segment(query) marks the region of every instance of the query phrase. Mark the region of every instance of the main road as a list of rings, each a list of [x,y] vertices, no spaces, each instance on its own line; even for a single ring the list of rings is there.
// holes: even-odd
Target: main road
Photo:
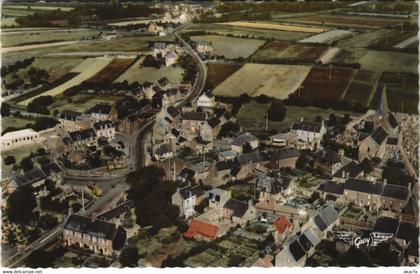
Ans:
[[[196,78],[194,84],[186,98],[181,102],[173,106],[179,110],[188,102],[193,102],[199,97],[206,87],[206,83],[208,74],[207,67],[197,52],[180,36],[179,31],[190,24],[184,24],[174,29],[172,33],[177,40],[182,44],[185,51],[188,54],[197,62],[198,68]],[[138,169],[146,164],[147,153],[145,153],[145,137],[152,129],[153,125],[155,121],[153,120],[149,121],[137,132],[135,148],[135,165],[136,169]]]
[[[183,46],[186,53],[190,55],[198,64],[198,69],[195,82],[186,98],[181,102],[173,106],[180,110],[187,102],[192,102],[196,100],[205,89],[207,78],[207,67],[199,55],[193,49],[193,48],[177,33],[188,25],[183,25],[174,29],[173,34]],[[63,228],[63,224],[61,224],[56,227],[45,234],[32,243],[25,247],[24,251],[15,254],[2,263],[5,267],[20,267],[24,261],[32,252],[32,251],[43,247],[48,243],[57,238],[62,232]],[[146,164],[145,141],[145,137],[151,130],[154,123],[154,118],[145,124],[132,137],[136,140],[134,149],[135,153],[132,157],[135,157],[134,162],[135,169],[137,170]],[[124,182],[126,175],[123,175],[118,178],[114,178],[115,184],[120,186],[113,188],[96,201],[80,214],[86,216],[102,208],[114,198],[119,192],[128,190],[128,186]]]

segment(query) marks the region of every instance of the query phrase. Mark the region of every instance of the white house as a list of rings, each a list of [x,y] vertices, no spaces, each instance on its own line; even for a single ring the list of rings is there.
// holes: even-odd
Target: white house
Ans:
[[[40,143],[41,142],[39,133],[35,131],[32,129],[22,129],[24,130],[20,130],[11,132],[4,134],[1,138],[2,149],[3,151],[8,150],[19,148],[28,145],[32,145],[36,143]]]
[[[96,133],[97,138],[104,137],[107,139],[114,139],[115,135],[115,128],[113,123],[111,122],[113,121],[106,120],[108,121],[103,121],[97,122],[93,124],[93,128]]]
[[[178,56],[174,51],[170,51],[165,57],[165,65],[166,67],[176,64],[177,60],[178,60]]]
[[[185,220],[192,216],[196,213],[195,206],[199,204],[203,199],[205,193],[199,185],[193,187],[189,186],[179,189],[173,194],[172,199],[172,204],[177,205],[180,209],[180,216],[185,216]]]
[[[204,93],[198,98],[197,105],[199,107],[208,108],[212,108],[214,105],[215,101],[214,96],[210,93]]]
[[[303,143],[312,147],[321,140],[323,135],[325,134],[326,130],[323,122],[319,123],[319,122],[304,121],[302,120],[301,122],[293,124],[290,131],[295,134],[297,135],[297,137],[298,141]]]

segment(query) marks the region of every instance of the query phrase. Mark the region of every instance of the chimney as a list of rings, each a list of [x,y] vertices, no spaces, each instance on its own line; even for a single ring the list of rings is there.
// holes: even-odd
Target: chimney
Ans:
[[[385,186],[387,183],[387,178],[384,178],[383,183]]]
[[[303,122],[304,121],[304,117],[301,117],[300,120],[300,122]]]
[[[348,171],[346,174],[346,178],[348,179],[350,174]]]
[[[91,217],[91,221],[93,224],[96,220],[97,214],[96,213],[92,213]]]
[[[343,169],[342,174],[342,178],[346,178],[346,173]]]

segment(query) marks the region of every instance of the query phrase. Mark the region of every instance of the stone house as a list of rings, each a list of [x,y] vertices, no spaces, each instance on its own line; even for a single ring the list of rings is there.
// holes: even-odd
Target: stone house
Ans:
[[[83,249],[87,249],[97,254],[102,254],[108,256],[112,256],[123,247],[126,239],[126,231],[121,227],[116,227],[114,224],[93,218],[90,218],[74,214],[72,214],[65,220],[63,231],[63,241],[65,246],[76,246]]]
[[[183,188],[177,190],[172,196],[172,204],[178,206],[180,210],[180,216],[184,216],[186,220],[187,219],[196,214],[195,207],[201,203],[205,197],[205,193],[199,185],[194,186],[187,186]]]

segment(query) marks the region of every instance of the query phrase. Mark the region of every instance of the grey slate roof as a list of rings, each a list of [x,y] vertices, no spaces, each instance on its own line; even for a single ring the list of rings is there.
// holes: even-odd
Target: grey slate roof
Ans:
[[[338,213],[331,204],[326,204],[319,209],[319,214],[315,216],[314,221],[315,223],[321,231],[324,231],[325,229],[336,221],[338,217]]]
[[[270,160],[275,161],[286,159],[290,158],[299,157],[300,153],[299,152],[296,148],[292,147],[293,148],[284,148],[272,151],[266,152],[269,154]]]
[[[306,253],[302,246],[299,243],[297,239],[290,244],[289,245],[289,250],[295,260],[295,261],[299,261]]]
[[[41,168],[44,173],[46,176],[50,176],[52,172],[53,173],[60,173],[62,171],[60,167],[54,162],[52,162],[42,166]]]
[[[261,162],[265,161],[269,161],[270,159],[269,155],[265,152],[251,152],[253,153],[242,154],[236,157],[236,161],[239,166],[242,166],[247,164]]]
[[[363,171],[359,165],[359,164],[354,161],[353,161],[348,164],[344,166],[336,172],[333,176],[333,177],[337,177],[342,178],[343,172],[345,172],[345,174],[349,174],[350,179],[351,178],[354,178],[361,174]]]
[[[233,161],[231,160],[228,160],[224,161],[220,161],[216,162],[216,170],[219,171],[229,170],[232,169],[233,165]]]
[[[399,221],[396,219],[391,218],[387,217],[382,217],[378,219],[377,220],[372,231],[374,232],[393,233],[395,234],[397,231],[399,225]]]
[[[371,181],[358,179],[353,178],[349,178],[344,184],[344,189],[367,193],[380,195],[382,191],[382,184],[378,183],[372,183]]]
[[[90,138],[95,137],[96,135],[92,128],[88,128],[80,131],[70,132],[69,135],[72,142],[75,142],[80,140],[84,140]]]
[[[97,219],[94,221],[90,218],[74,214],[69,216],[64,225],[64,229],[70,230],[72,231],[90,235],[109,240],[113,240],[117,231],[117,230],[114,224],[110,223]]]
[[[303,122],[293,124],[292,127],[293,130],[300,130],[312,132],[320,132],[322,125],[321,123],[309,121],[301,121]]]
[[[204,112],[183,112],[181,115],[181,119],[184,120],[202,121],[204,121],[206,120],[206,116]]]
[[[233,145],[238,146],[242,146],[246,144],[246,143],[250,143],[251,141],[258,140],[256,137],[249,133],[244,133],[235,138],[232,144]]]
[[[319,190],[327,193],[338,194],[343,194],[344,186],[344,185],[340,183],[336,183],[334,182],[330,181],[326,183],[320,185]]]
[[[179,193],[184,200],[194,196],[198,197],[204,194],[204,192],[201,186],[197,185],[195,186],[187,186],[179,190]]]
[[[103,103],[99,103],[101,104],[97,104],[89,109],[84,113],[89,114],[96,113],[105,114],[110,114],[111,110],[111,105]]]
[[[174,107],[173,106],[169,106],[167,109],[167,112],[174,118],[179,115],[179,111]]]
[[[81,113],[79,112],[74,111],[70,110],[62,110],[59,117],[61,119],[70,120],[74,121],[78,118],[77,117],[81,115]]]
[[[108,120],[106,121],[100,121],[93,124],[93,127],[97,130],[105,129],[114,127],[114,125],[112,121]]]
[[[240,218],[242,218],[248,209],[248,203],[244,202],[231,198],[225,203],[224,208],[226,208],[233,211],[233,216]]]
[[[130,200],[129,200],[124,203],[108,211],[103,213],[96,218],[106,221],[108,221],[118,217],[135,207],[134,201]]]
[[[409,192],[407,187],[398,185],[390,184],[385,184],[382,194],[383,196],[393,198],[402,200],[406,200],[408,198]]]
[[[381,145],[384,141],[388,135],[388,133],[384,130],[382,126],[377,127],[374,131],[370,136],[376,144]]]
[[[392,145],[396,146],[398,143],[398,138],[393,137],[389,137],[387,141],[387,145]]]

